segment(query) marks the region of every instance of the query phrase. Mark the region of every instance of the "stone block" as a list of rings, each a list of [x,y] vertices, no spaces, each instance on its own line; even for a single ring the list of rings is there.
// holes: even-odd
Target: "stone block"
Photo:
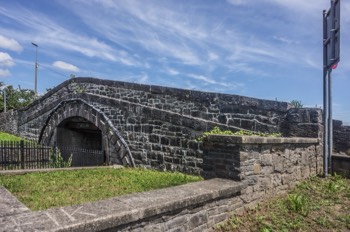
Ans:
[[[278,173],[280,173],[284,172],[284,163],[282,162],[284,162],[280,157],[275,160],[274,161],[274,171]],[[274,158],[276,158],[275,156]]]
[[[207,223],[208,221],[208,217],[206,212],[205,211],[201,211],[197,213],[190,216],[189,221],[189,229],[192,230]]]
[[[272,154],[268,153],[264,153],[260,155],[260,162],[262,166],[271,166],[273,165],[273,161]]]
[[[161,139],[160,143],[163,145],[169,145],[170,141],[170,139],[166,137],[161,137]]]
[[[174,219],[167,221],[164,225],[164,229],[167,231],[174,228],[181,228],[182,226],[187,224],[188,220],[187,216],[186,215],[182,215],[184,216],[176,217]]]
[[[227,213],[221,213],[223,214],[216,215],[211,218],[212,221],[213,219],[214,224],[217,224],[223,222],[223,221],[228,219],[229,217]]]
[[[160,141],[159,136],[154,134],[150,134],[152,135],[149,135],[149,141],[152,143],[159,143]]]
[[[256,164],[253,165],[253,168],[254,174],[260,174],[261,172],[261,165],[256,163]]]

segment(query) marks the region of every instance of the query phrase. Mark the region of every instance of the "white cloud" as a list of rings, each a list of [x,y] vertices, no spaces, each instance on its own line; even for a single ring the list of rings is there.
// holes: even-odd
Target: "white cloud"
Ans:
[[[15,65],[15,64],[11,56],[7,53],[0,52],[0,66],[6,67],[10,67],[14,65]]]
[[[174,76],[179,75],[180,72],[177,70],[173,68],[168,68],[166,71],[168,74]]]
[[[6,49],[18,52],[21,52],[23,49],[19,43],[15,40],[10,38],[8,38],[4,36],[0,35],[0,47]]]
[[[6,77],[11,75],[10,71],[6,69],[0,69],[0,77]]]
[[[287,38],[288,37],[280,36],[273,36],[273,40],[274,39],[281,42],[288,44],[297,44],[300,42],[292,40]]]
[[[17,32],[17,38],[21,38],[26,43],[31,43],[28,39],[28,32],[37,36],[32,36],[31,40],[37,41],[38,45],[44,44],[47,46],[58,47],[67,50],[77,52],[89,57],[96,57],[111,61],[116,61],[115,50],[104,42],[92,37],[81,35],[61,26],[53,21],[45,15],[39,12],[30,11],[21,7],[7,9],[0,8],[0,14],[27,28],[27,31]]]
[[[322,4],[316,4],[315,1],[296,0],[291,1],[285,0],[266,0],[264,1],[274,3],[289,9],[300,12],[318,12],[321,16],[321,12],[320,9],[322,9]],[[328,6],[329,8],[330,6],[330,2]]]
[[[204,81],[206,83],[212,84],[216,84],[218,83],[214,80],[209,78],[202,75],[192,74],[188,74],[187,76],[197,80]]]
[[[138,82],[142,83],[146,83],[146,82],[149,78],[149,77],[147,73],[143,73],[140,75],[139,76]]]
[[[51,65],[53,66],[60,69],[67,71],[75,72],[79,72],[80,70],[79,68],[71,64],[61,61],[56,61]]]
[[[145,50],[160,58],[167,57],[172,61],[189,65],[199,65],[203,64],[196,48],[201,41],[200,40],[206,37],[206,31],[199,26],[194,28],[186,12],[178,12],[151,1],[146,5],[139,1],[134,1],[130,0],[122,3],[117,1],[98,1],[98,6],[86,1],[79,1],[79,4],[69,6],[69,9],[74,11],[75,14],[79,15],[86,25],[95,25],[91,29],[106,37],[114,43],[128,50],[134,50],[136,46],[140,48],[142,53]],[[103,16],[96,18],[93,12],[97,11],[96,7],[101,7],[104,12]],[[113,21],[113,24],[106,24],[105,21]],[[85,5],[82,11],[81,5]]]
[[[233,5],[240,5],[246,3],[247,0],[227,0],[227,2]]]
[[[213,52],[209,52],[208,57],[208,61],[212,61],[217,60],[219,59],[219,55]]]

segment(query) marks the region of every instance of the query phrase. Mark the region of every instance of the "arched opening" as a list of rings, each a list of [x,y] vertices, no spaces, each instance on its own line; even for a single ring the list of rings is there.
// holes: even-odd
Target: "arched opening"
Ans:
[[[106,163],[106,158],[103,149],[103,145],[102,134],[101,130],[92,123],[86,119],[82,117],[78,116],[73,116],[75,117],[70,117],[64,120],[57,126],[56,137],[56,145],[61,153],[62,157],[67,161],[72,154],[72,166],[97,166],[102,165]]]
[[[49,114],[41,130],[38,142],[44,145],[57,145],[57,138],[58,138],[61,150],[65,144],[89,144],[83,141],[94,141],[89,146],[97,146],[97,144],[102,144],[102,150],[98,152],[103,154],[99,158],[103,157],[104,164],[121,164],[127,166],[131,166],[135,167],[135,163],[129,147],[117,129],[105,114],[100,110],[82,99],[71,99],[60,102]],[[99,165],[102,161],[100,160],[90,165]],[[66,136],[64,131],[68,132],[72,136]],[[77,166],[75,161],[73,156],[73,166]],[[58,126],[60,131],[58,137],[57,135]],[[84,155],[82,159],[88,161]],[[83,135],[86,133],[91,133],[87,136]],[[95,138],[100,138],[100,134],[102,136],[101,140]],[[66,152],[69,156],[72,152]],[[72,135],[76,133],[76,137]]]

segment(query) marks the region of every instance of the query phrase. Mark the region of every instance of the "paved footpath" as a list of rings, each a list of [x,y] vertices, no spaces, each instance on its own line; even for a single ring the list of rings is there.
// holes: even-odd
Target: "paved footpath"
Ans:
[[[11,216],[12,216],[24,213],[31,211],[15,197],[5,188],[1,186],[0,186],[0,217]]]

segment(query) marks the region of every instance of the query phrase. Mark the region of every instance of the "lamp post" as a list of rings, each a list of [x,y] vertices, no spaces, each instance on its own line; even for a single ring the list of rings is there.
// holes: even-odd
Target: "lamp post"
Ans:
[[[36,51],[35,62],[35,72],[34,87],[34,96],[37,96],[37,71],[38,67],[37,60],[37,55],[38,45],[32,42],[32,45],[36,47]]]

